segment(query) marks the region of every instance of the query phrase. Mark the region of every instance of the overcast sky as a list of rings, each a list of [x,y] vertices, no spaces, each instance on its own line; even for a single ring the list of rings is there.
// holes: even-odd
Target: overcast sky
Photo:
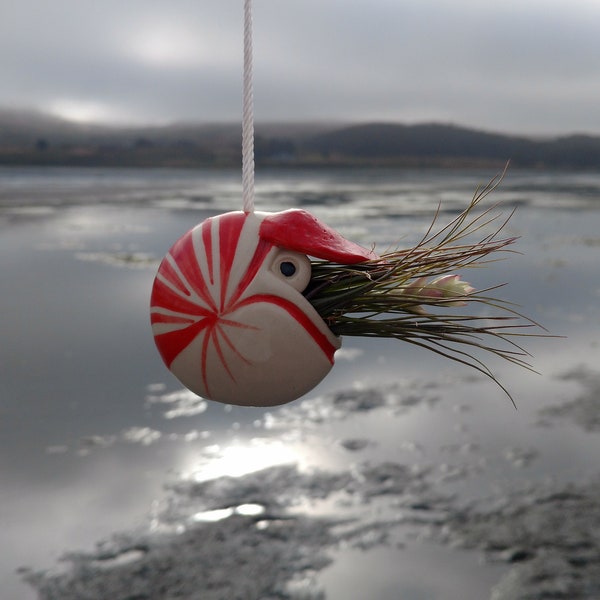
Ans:
[[[256,120],[438,121],[514,133],[543,134],[586,132],[600,134],[600,0],[254,0],[255,113]],[[174,121],[237,121],[241,113],[243,0],[0,0],[0,106],[44,109],[68,118],[159,124]]]

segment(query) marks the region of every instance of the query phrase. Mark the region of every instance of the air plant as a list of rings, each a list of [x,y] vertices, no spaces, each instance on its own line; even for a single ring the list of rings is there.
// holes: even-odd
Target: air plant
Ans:
[[[428,230],[413,248],[385,252],[378,258],[356,265],[343,265],[325,261],[312,261],[312,279],[304,294],[336,335],[394,338],[420,346],[475,369],[493,380],[514,401],[511,395],[477,354],[481,351],[493,354],[521,367],[534,370],[526,359],[530,355],[517,341],[518,337],[540,335],[523,330],[540,326],[518,312],[513,304],[492,295],[504,284],[477,291],[454,271],[480,266],[498,259],[499,253],[515,251],[508,249],[518,238],[501,236],[514,211],[506,218],[494,213],[495,205],[481,212],[475,210],[483,200],[495,190],[504,176],[504,172],[495,177],[486,185],[477,189],[468,207],[447,225],[435,231],[440,212],[439,206]],[[482,305],[487,310],[466,313],[465,308]],[[474,243],[466,239],[478,234],[482,236]]]

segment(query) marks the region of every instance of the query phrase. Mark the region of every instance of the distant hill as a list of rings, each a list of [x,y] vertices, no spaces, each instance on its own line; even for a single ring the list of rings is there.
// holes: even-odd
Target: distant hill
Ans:
[[[450,164],[454,163],[475,164],[493,162],[506,162],[509,158],[514,166],[532,167],[536,166],[584,168],[600,168],[600,137],[582,136],[572,136],[542,140],[491,133],[445,124],[427,124],[411,125],[377,123],[352,126],[314,136],[303,145],[304,151],[333,159],[380,163]]]
[[[533,149],[537,144],[529,139],[511,137],[442,124],[427,124],[411,125],[376,123],[357,125],[315,136],[306,145],[306,150],[331,157],[337,156],[362,160],[397,160],[429,162],[444,160],[484,161],[497,160],[504,161],[534,154]]]
[[[449,124],[432,123],[412,125],[381,123],[346,125],[331,123],[260,123],[256,125],[255,148],[257,164],[294,166],[292,165],[451,166],[474,166],[503,165],[509,159],[514,167],[569,168],[600,169],[600,137],[576,135],[547,139],[535,139],[476,130]],[[217,124],[179,123],[166,126],[146,127],[114,127],[78,124],[47,115],[22,111],[0,110],[0,165],[153,166],[239,166],[241,159],[241,124]]]

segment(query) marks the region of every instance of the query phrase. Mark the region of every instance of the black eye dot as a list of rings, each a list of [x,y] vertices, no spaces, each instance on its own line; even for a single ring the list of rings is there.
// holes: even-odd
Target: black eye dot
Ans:
[[[280,264],[280,271],[285,277],[289,277],[293,276],[296,272],[296,267],[293,263],[288,261],[285,261]]]

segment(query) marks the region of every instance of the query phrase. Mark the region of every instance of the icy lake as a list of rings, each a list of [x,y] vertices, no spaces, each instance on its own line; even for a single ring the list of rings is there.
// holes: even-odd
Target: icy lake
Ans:
[[[518,410],[495,384],[467,368],[400,342],[345,338],[331,375],[304,398],[276,409],[239,408],[205,401],[183,390],[161,362],[150,334],[147,299],[158,262],[176,238],[206,217],[241,207],[238,171],[0,168],[0,537],[0,597],[4,600],[244,599],[345,600],[600,599],[600,174],[509,170],[499,189],[485,202],[506,215],[516,208],[506,233],[520,237],[514,255],[469,273],[468,280],[479,288],[506,282],[501,294],[559,338],[524,340],[538,375],[490,358],[489,365],[514,397]],[[439,204],[441,225],[465,208],[477,187],[497,174],[486,170],[357,170],[274,170],[257,173],[257,207],[264,211],[304,207],[351,239],[369,247],[411,246],[425,233]]]

